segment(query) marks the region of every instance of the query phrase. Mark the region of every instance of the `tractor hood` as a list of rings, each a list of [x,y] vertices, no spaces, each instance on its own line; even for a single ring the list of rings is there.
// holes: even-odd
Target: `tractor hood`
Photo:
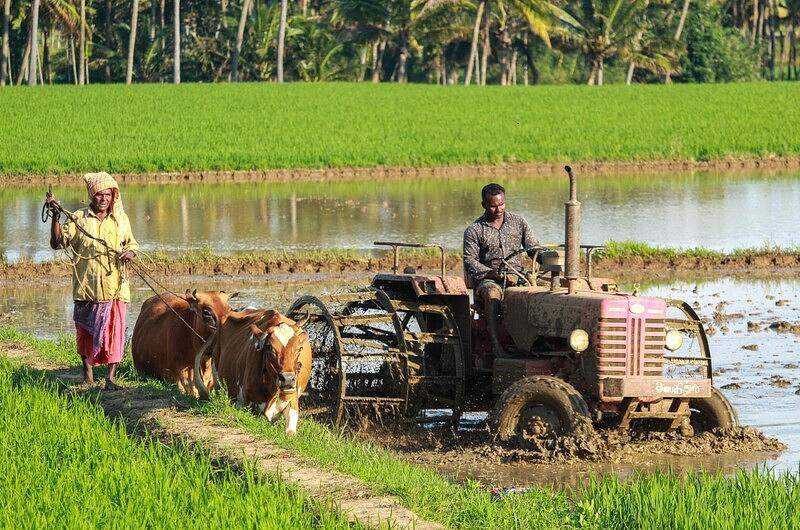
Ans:
[[[643,318],[665,319],[666,305],[662,299],[639,297],[627,294],[592,291],[578,291],[571,294],[565,289],[553,291],[545,287],[515,287],[506,289],[503,302],[503,313],[504,325],[519,349],[526,352],[530,351],[533,344],[539,336],[568,338],[576,327],[585,330],[594,341],[597,335],[600,318],[612,318],[616,317],[624,319],[628,316],[639,315]]]

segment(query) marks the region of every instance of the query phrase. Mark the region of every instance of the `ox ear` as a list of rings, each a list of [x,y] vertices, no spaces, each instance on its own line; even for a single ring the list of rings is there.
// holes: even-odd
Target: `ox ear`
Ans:
[[[295,321],[296,325],[302,329],[304,329],[307,324],[309,323],[310,319],[310,311],[307,311],[305,317],[300,320]]]

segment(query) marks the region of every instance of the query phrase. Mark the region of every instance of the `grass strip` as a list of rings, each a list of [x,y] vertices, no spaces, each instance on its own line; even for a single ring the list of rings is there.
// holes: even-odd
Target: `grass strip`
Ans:
[[[67,396],[60,394],[56,383],[23,367],[14,367],[8,359],[0,358],[0,473],[0,528],[186,528],[201,525],[212,527],[289,528],[351,528],[346,519],[332,508],[308,500],[297,490],[276,479],[262,478],[247,461],[237,470],[217,464],[204,452],[188,448],[178,442],[168,445],[152,441],[136,441],[127,437],[124,426],[120,421],[110,421],[91,396],[73,393]]]
[[[800,122],[800,85],[793,83],[603,86],[478,87],[349,83],[237,83],[231,84],[44,86],[33,89],[11,86],[0,95],[0,174],[53,174],[91,171],[138,172],[399,166],[487,165],[522,162],[585,161],[715,160],[733,158],[800,157],[800,138],[789,124]]]
[[[234,407],[227,399],[218,394],[208,402],[201,403],[189,398],[180,398],[194,407],[196,412],[242,428],[330,468],[358,477],[379,492],[397,495],[405,505],[423,517],[457,528],[473,529],[498,528],[701,528],[741,529],[758,528],[797,528],[800,524],[800,490],[798,476],[790,474],[776,475],[767,471],[739,472],[732,478],[701,472],[678,475],[670,472],[640,473],[630,480],[622,481],[612,476],[596,476],[576,491],[567,493],[535,488],[526,493],[510,495],[497,499],[479,482],[469,481],[463,485],[450,483],[436,472],[405,462],[386,450],[333,431],[308,419],[301,421],[300,434],[294,438],[286,437],[281,424],[270,424]],[[0,345],[9,341],[23,342],[43,357],[75,364],[74,347],[67,336],[55,343],[36,339],[13,328],[0,328]],[[161,384],[138,379],[130,370],[130,363],[127,359],[122,373],[127,384],[156,386],[172,392]]]
[[[142,254],[142,264],[148,268],[164,268],[162,267],[224,264],[234,266],[263,265],[283,268],[306,265],[323,267],[327,269],[374,263],[391,262],[391,252],[382,251],[331,248],[292,250],[283,249],[255,252],[239,252],[228,254],[217,254],[209,244],[179,254],[159,251]],[[731,251],[723,251],[702,247],[670,247],[654,245],[639,241],[618,241],[612,240],[605,243],[605,249],[596,251],[593,258],[597,263],[607,260],[619,261],[634,258],[662,259],[666,260],[683,259],[697,259],[718,260],[768,256],[781,257],[800,257],[800,245],[785,246],[766,244],[759,246],[737,248]],[[439,249],[404,249],[400,255],[400,263],[421,264],[428,266],[438,266],[440,258]],[[35,262],[23,259],[10,262],[0,253],[0,264],[9,267],[27,267],[48,266],[59,262]],[[446,262],[449,269],[460,266],[462,255],[459,250],[446,249]]]

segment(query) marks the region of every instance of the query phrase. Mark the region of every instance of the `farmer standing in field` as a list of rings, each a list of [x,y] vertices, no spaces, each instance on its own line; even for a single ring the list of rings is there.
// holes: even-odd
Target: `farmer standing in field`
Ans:
[[[90,201],[89,207],[78,210],[62,225],[59,221],[61,211],[54,206],[55,198],[48,194],[47,202],[52,216],[50,245],[53,249],[64,248],[72,251],[74,316],[76,328],[77,350],[82,359],[84,384],[94,384],[93,367],[108,363],[108,376],[105,387],[108,391],[118,388],[115,381],[116,369],[123,356],[127,304],[130,300],[130,290],[123,265],[135,257],[139,247],[133,236],[128,218],[123,209],[117,182],[106,172],[88,174],[84,176]]]
[[[505,356],[505,352],[499,340],[497,325],[500,315],[500,305],[506,280],[500,273],[500,267],[503,258],[520,249],[531,249],[539,245],[527,222],[522,216],[506,212],[505,190],[501,185],[493,183],[483,187],[481,195],[484,214],[468,226],[464,233],[463,244],[463,262],[465,279],[468,287],[474,288],[475,303],[483,305],[495,356]],[[520,254],[508,261],[517,270],[522,270],[522,255]]]

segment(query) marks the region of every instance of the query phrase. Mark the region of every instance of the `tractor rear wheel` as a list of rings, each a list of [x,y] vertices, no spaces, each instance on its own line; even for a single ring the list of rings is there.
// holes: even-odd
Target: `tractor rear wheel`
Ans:
[[[711,396],[707,398],[695,398],[690,400],[689,407],[691,412],[690,423],[695,435],[709,431],[715,428],[725,428],[734,427],[739,424],[738,418],[735,411],[730,403],[727,399],[716,387],[712,387]]]
[[[546,376],[530,376],[515,382],[499,398],[489,416],[489,425],[496,438],[503,442],[512,442],[522,448],[531,448],[533,438],[545,438],[562,436],[574,433],[579,429],[591,428],[591,424],[588,407],[579,393],[569,384],[558,378]]]

